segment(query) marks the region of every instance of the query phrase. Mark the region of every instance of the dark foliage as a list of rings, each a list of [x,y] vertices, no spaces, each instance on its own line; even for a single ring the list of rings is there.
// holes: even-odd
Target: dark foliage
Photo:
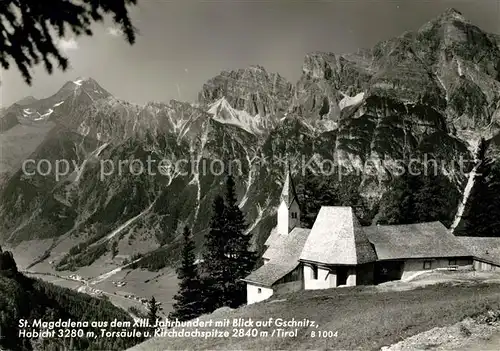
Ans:
[[[257,258],[255,253],[250,251],[251,243],[251,234],[245,234],[247,227],[245,223],[244,215],[238,206],[237,198],[235,192],[235,184],[232,177],[228,176],[227,182],[226,197],[225,217],[226,225],[224,229],[227,233],[226,236],[229,240],[226,244],[226,248],[225,253],[229,264],[232,287],[229,291],[228,300],[229,307],[237,307],[246,302],[246,284],[240,280],[246,277],[254,268]]]
[[[208,313],[222,306],[237,307],[244,303],[246,299],[245,286],[241,279],[248,275],[254,268],[256,261],[255,253],[250,250],[250,235],[245,233],[246,228],[244,216],[237,204],[234,179],[228,175],[226,186],[226,202],[219,196],[215,198],[213,215],[209,232],[206,237],[203,255],[204,263],[204,277],[203,281],[204,303],[204,308]]]
[[[460,193],[456,188],[444,174],[431,172],[426,172],[422,170],[410,172],[407,168],[403,175],[395,179],[389,191],[383,196],[380,206],[380,216],[377,223],[382,224],[407,224],[423,222],[439,221],[449,228],[453,220],[460,197]]]
[[[213,210],[213,214],[210,225],[210,230],[205,238],[203,256],[203,291],[204,289],[203,304],[207,311],[214,310],[224,305],[224,299],[226,288],[225,284],[229,279],[229,274],[227,270],[225,251],[225,243],[227,242],[224,229],[225,225],[225,205],[222,197],[218,196],[214,199]]]
[[[71,252],[67,254],[59,261],[55,267],[56,270],[69,270],[74,271],[81,267],[90,265],[98,259],[108,251],[107,245],[106,241],[101,243],[92,245],[85,248],[82,252],[72,255]]]
[[[25,319],[31,322],[34,319],[39,319],[45,322],[70,319],[74,321],[110,321],[116,319],[122,321],[131,321],[130,316],[124,311],[112,305],[109,301],[92,297],[36,279],[29,278],[15,271],[15,263],[10,252],[3,252],[1,262],[2,268],[9,268],[0,270],[0,327],[2,334],[10,337],[0,339],[0,349],[4,348],[14,350],[59,350],[63,349],[86,350],[111,350],[126,349],[142,341],[142,338],[59,338],[31,339],[18,337],[18,324],[20,319]],[[99,327],[85,329],[91,330],[100,336]],[[113,331],[113,327],[107,329]]]
[[[29,69],[42,61],[48,73],[52,73],[54,60],[63,71],[69,67],[68,59],[61,54],[57,41],[52,37],[51,31],[61,38],[66,36],[68,26],[76,36],[84,34],[90,36],[92,35],[91,26],[93,22],[102,22],[105,15],[111,15],[115,24],[119,25],[126,39],[130,44],[134,44],[136,30],[131,23],[126,5],[135,5],[138,0],[114,0],[84,1],[52,0],[49,7],[45,2],[35,0],[5,0],[0,2],[0,16],[4,25],[0,39],[0,63],[4,69],[8,69],[10,58],[14,61],[28,84],[32,82],[31,74]]]
[[[155,299],[153,295],[150,300],[148,302],[148,312],[147,317],[149,321],[149,325],[152,326],[154,326],[155,325],[158,318],[158,308],[156,299]]]
[[[166,246],[161,247],[155,250],[144,255],[142,259],[135,263],[130,266],[131,269],[135,269],[139,268],[146,269],[150,271],[157,271],[165,267],[170,266],[175,266],[178,257],[180,257],[179,254],[182,247],[180,242],[174,242]]]
[[[15,261],[11,252],[10,251],[2,252],[1,246],[0,249],[0,274],[11,276],[15,276],[18,272],[17,265]]]
[[[301,217],[302,227],[311,228],[322,205],[323,206],[352,206],[357,216],[362,224],[369,224],[373,215],[369,210],[367,205],[363,199],[359,194],[359,179],[353,175],[344,175],[341,182],[334,178],[327,178],[316,175],[308,169],[303,177],[298,183],[296,189],[299,202],[301,205]],[[336,172],[333,174],[341,174]]]
[[[179,290],[174,297],[176,301],[173,305],[174,310],[170,313],[169,318],[172,319],[178,319],[182,321],[190,320],[202,314],[203,312],[202,308],[201,291],[202,288],[197,266],[195,263],[196,258],[194,252],[195,248],[195,244],[191,236],[190,230],[186,226],[183,235],[184,239],[184,243],[181,260],[181,265],[177,271],[179,282]]]
[[[111,245],[111,253],[113,259],[118,253],[118,241],[113,241],[113,243]]]

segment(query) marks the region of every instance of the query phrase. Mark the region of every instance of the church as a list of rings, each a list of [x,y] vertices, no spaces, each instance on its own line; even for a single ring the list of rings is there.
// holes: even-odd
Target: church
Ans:
[[[336,288],[336,287],[377,284],[393,280],[408,280],[427,271],[443,269],[450,270],[464,269],[489,270],[500,270],[500,238],[456,237],[441,222],[433,222],[404,225],[375,225],[364,227],[360,225],[352,207],[322,206],[311,229],[300,227],[301,209],[290,173],[285,179],[277,213],[277,225],[272,231],[265,244],[266,249],[262,257],[263,265],[242,280],[247,283],[247,303],[251,304],[268,299],[274,294],[303,290]]]

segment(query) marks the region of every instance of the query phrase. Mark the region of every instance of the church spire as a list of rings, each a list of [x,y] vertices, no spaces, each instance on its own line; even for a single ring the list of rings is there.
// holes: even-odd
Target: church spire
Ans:
[[[294,201],[297,202],[297,197],[294,184],[293,181],[290,168],[288,168],[283,186],[282,192],[281,194],[280,201],[284,201],[287,206],[287,208],[291,208],[290,207]]]
[[[294,185],[292,177],[290,168],[288,168],[283,186],[282,192],[280,198],[280,205],[278,211],[278,231],[279,235],[286,235],[294,228],[300,224],[300,209]]]

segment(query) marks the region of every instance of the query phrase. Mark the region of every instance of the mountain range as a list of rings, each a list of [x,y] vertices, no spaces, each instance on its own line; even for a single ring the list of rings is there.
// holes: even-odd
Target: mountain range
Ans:
[[[91,263],[115,245],[118,251],[151,256],[162,250],[174,258],[182,228],[188,224],[200,245],[209,225],[214,197],[223,190],[224,176],[220,170],[221,160],[226,165],[236,162],[239,168],[234,174],[240,202],[256,247],[260,248],[275,225],[275,215],[286,172],[290,169],[298,185],[307,177],[306,166],[322,180],[348,189],[360,197],[360,217],[368,224],[376,221],[381,202],[391,189],[398,163],[428,157],[440,161],[452,190],[465,195],[451,203],[450,219],[460,215],[459,202],[467,201],[468,174],[477,160],[477,151],[482,139],[488,142],[487,155],[496,161],[499,157],[500,129],[500,36],[484,32],[466,19],[457,10],[451,9],[417,29],[349,54],[314,52],[305,56],[300,79],[294,84],[258,65],[221,73],[204,84],[195,103],[177,101],[134,104],[116,98],[90,77],[68,82],[51,97],[40,99],[28,97],[0,111],[1,173],[0,240],[14,243],[34,239],[54,239],[54,246],[62,237],[74,239],[75,245],[57,264],[58,269],[74,269]],[[164,174],[133,174],[127,166],[123,172],[116,171],[120,161],[129,164],[134,160],[159,164],[161,160],[178,161],[179,167],[167,167]],[[67,160],[71,169],[57,180],[54,174],[43,175],[32,168],[42,159],[53,167],[58,160]],[[21,169],[25,159],[32,159],[29,176]],[[464,172],[458,171],[456,164],[469,162]],[[115,169],[103,174],[102,164]],[[337,172],[325,172],[324,165],[333,167]]]

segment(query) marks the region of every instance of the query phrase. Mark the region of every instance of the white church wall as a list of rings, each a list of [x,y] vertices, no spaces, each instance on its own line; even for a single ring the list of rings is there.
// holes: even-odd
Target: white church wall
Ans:
[[[473,263],[473,266],[476,271],[500,271],[500,267],[497,265],[475,259]]]
[[[347,286],[355,286],[356,284],[356,270],[353,268],[352,268],[348,270],[348,277],[346,283]]]
[[[288,208],[285,202],[283,201],[282,201],[278,209],[277,218],[277,230],[279,235],[287,235],[289,232],[289,213]]]
[[[289,225],[289,231],[290,231],[294,228],[300,226],[300,209],[297,202],[295,201],[294,200],[289,209],[289,222],[288,227]]]
[[[326,289],[331,288],[336,286],[336,277],[335,273],[329,271],[328,269],[319,267],[317,269],[317,280],[314,277],[313,269],[311,265],[304,265],[304,290]]]
[[[273,289],[267,287],[263,287],[255,285],[249,284],[247,282],[247,304],[251,304],[259,302],[265,300],[269,298],[273,295]]]
[[[457,258],[438,258],[434,259],[411,259],[405,260],[401,280],[409,280],[427,271],[431,271],[437,269],[447,269],[455,266],[464,268],[471,265],[470,260]]]

